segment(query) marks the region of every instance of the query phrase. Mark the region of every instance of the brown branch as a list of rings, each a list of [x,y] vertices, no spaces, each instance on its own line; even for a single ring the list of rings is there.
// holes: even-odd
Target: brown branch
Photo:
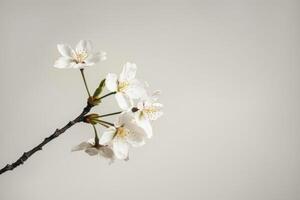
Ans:
[[[92,106],[88,104],[83,110],[81,114],[73,120],[71,121],[63,127],[59,129],[56,129],[54,133],[48,137],[47,137],[38,145],[32,149],[28,151],[23,153],[22,155],[18,160],[11,164],[8,164],[0,170],[0,174],[1,174],[9,170],[12,170],[22,164],[30,157],[35,153],[40,150],[42,150],[42,147],[54,139],[59,136],[63,133],[68,129],[70,128],[75,124],[83,121],[85,115],[90,112],[90,111],[93,106]]]

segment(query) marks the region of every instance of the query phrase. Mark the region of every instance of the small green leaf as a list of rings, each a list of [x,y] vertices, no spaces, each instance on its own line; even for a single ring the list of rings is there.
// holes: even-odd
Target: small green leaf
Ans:
[[[98,87],[95,91],[93,95],[94,98],[97,98],[102,92],[105,85],[105,79],[103,79],[100,83]]]

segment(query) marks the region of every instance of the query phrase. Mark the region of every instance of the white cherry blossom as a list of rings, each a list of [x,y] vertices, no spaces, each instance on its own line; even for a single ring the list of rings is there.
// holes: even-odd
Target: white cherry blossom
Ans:
[[[128,159],[129,148],[130,146],[134,147],[138,147],[144,145],[146,136],[145,132],[143,129],[136,125],[134,118],[130,113],[125,113],[121,114],[118,121],[115,125],[115,127],[111,127],[109,128],[105,131],[100,139],[100,144],[103,145],[112,145],[112,148],[117,159]]]
[[[93,65],[101,60],[105,60],[106,58],[106,53],[104,52],[94,52],[92,48],[92,44],[90,41],[86,40],[80,40],[76,46],[76,48],[72,49],[69,45],[65,44],[58,44],[57,46],[58,50],[61,55],[56,61],[54,65],[54,67],[62,69],[65,68],[77,68],[81,69]]]
[[[112,150],[109,146],[99,145],[101,144],[95,145],[95,141],[94,139],[90,139],[90,140],[83,142],[78,145],[74,147],[73,147],[71,151],[85,151],[88,155],[92,156],[99,155],[105,158],[110,160],[112,162],[114,159],[114,154]]]
[[[162,109],[163,105],[162,104],[157,102],[160,91],[156,91],[150,96],[146,96],[140,99],[140,100],[137,104],[137,106],[132,108],[135,118],[137,124],[144,129],[149,139],[153,136],[152,129],[151,121],[153,121],[157,119],[161,116],[163,115]]]
[[[120,108],[124,110],[128,110],[132,105],[133,103],[133,99],[137,99],[140,98],[145,95],[145,90],[143,84],[141,83],[135,78],[136,74],[137,68],[136,64],[130,63],[126,63],[124,66],[119,78],[116,74],[110,73],[106,76],[106,86],[108,90],[112,92],[116,92],[115,97],[117,101]]]

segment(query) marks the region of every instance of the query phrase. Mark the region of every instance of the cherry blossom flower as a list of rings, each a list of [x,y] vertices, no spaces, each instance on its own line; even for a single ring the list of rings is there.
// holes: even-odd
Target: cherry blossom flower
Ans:
[[[82,69],[86,67],[91,66],[100,61],[101,60],[105,60],[106,58],[106,53],[104,52],[99,53],[97,52],[93,52],[92,48],[92,44],[90,41],[86,40],[80,40],[77,45],[75,49],[72,49],[69,45],[65,44],[58,44],[57,46],[58,50],[61,55],[56,61],[54,65],[54,67],[62,69],[63,68],[76,68]]]
[[[126,113],[121,114],[118,121],[115,125],[115,127],[111,127],[109,128],[105,131],[100,139],[100,144],[103,145],[112,145],[112,148],[117,159],[128,159],[129,148],[130,146],[134,147],[138,147],[144,145],[146,136],[145,132],[143,129],[136,125],[134,118],[130,113],[126,112]]]
[[[120,108],[124,110],[128,110],[132,105],[133,103],[133,99],[137,99],[140,98],[145,95],[145,90],[143,84],[141,83],[135,78],[136,74],[137,68],[136,64],[130,63],[126,63],[124,66],[119,78],[116,74],[110,73],[106,76],[106,86],[108,90],[112,92],[116,92],[115,97],[117,101]]]
[[[132,111],[134,114],[137,125],[143,128],[147,134],[148,138],[151,138],[153,134],[152,131],[151,121],[153,121],[157,119],[161,116],[163,115],[162,109],[163,105],[162,104],[157,102],[160,91],[156,91],[150,96],[146,96],[140,99],[140,100],[137,104],[137,106],[132,108]]]
[[[90,139],[90,140],[83,142],[78,145],[74,147],[73,147],[71,151],[85,151],[88,155],[92,156],[99,155],[105,158],[110,160],[112,162],[114,159],[114,154],[112,150],[109,146],[105,145],[106,146],[102,145],[99,144],[95,145],[95,141],[94,139]]]

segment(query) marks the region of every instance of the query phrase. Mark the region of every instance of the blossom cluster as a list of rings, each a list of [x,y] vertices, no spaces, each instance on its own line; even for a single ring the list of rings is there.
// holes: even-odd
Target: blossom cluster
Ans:
[[[94,65],[98,62],[106,59],[106,52],[94,52],[90,41],[82,40],[76,46],[73,50],[69,45],[63,44],[56,45],[61,56],[55,63],[54,67],[62,69],[80,69],[82,73],[86,88],[89,95],[89,103],[93,106],[99,105],[102,99],[98,97],[104,87],[109,91],[108,95],[104,95],[102,98],[113,94],[117,103],[121,111],[117,112],[118,116],[116,122],[112,123],[103,120],[101,115],[95,114],[86,115],[85,122],[92,125],[95,133],[95,137],[87,141],[81,143],[73,148],[72,151],[77,151],[82,150],[92,156],[99,155],[112,161],[116,159],[129,160],[129,149],[132,147],[139,147],[144,145],[147,139],[151,138],[153,134],[152,127],[152,121],[156,120],[163,114],[162,109],[163,105],[157,101],[161,91],[156,91],[151,93],[147,92],[148,86],[136,78],[137,68],[136,64],[127,62],[124,66],[119,76],[113,73],[107,74],[104,80],[100,83],[99,87],[95,92],[93,96],[90,95],[83,73],[84,69]],[[103,125],[105,129],[99,138],[95,125]],[[116,113],[106,115],[107,117]]]

